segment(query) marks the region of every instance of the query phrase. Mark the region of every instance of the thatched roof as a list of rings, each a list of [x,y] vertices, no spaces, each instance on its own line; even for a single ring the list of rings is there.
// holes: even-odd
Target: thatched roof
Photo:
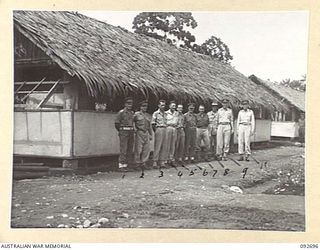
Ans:
[[[305,112],[305,92],[293,89],[294,88],[287,87],[283,85],[269,81],[266,81],[259,78],[252,74],[249,78],[258,84],[262,85],[274,95],[278,97],[281,101],[285,101],[299,110]]]
[[[122,28],[113,26],[74,12],[30,11],[14,11],[14,24],[17,29],[40,48],[62,68],[70,74],[76,76],[84,81],[91,96],[96,97],[102,94],[110,97],[120,94],[125,94],[126,90],[139,91],[145,94],[152,93],[159,97],[175,97],[187,101],[191,100],[207,102],[211,100],[220,100],[224,98],[230,99],[232,105],[238,105],[241,100],[248,99],[255,106],[263,106],[269,109],[283,108],[281,102],[262,87],[255,84],[228,64],[224,64],[209,57],[175,47],[159,40],[142,35],[132,33]]]

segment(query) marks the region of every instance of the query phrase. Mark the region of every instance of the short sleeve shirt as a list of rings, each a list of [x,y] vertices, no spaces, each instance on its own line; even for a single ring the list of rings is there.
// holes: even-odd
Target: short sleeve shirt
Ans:
[[[125,108],[121,110],[120,110],[117,115],[115,121],[115,123],[119,123],[120,125],[120,127],[124,127],[128,126],[129,127],[133,126],[133,120],[134,112],[132,110],[128,110]]]
[[[217,111],[215,112],[211,111],[207,113],[207,114],[209,118],[209,124],[214,127],[217,127]]]
[[[166,111],[167,123],[168,126],[171,126],[176,127],[178,123],[178,112],[176,111],[171,112],[170,108],[169,110]]]
[[[155,127],[166,127],[167,125],[167,116],[166,112],[162,112],[159,110],[158,110],[154,112],[152,116],[152,120],[151,123],[155,125],[157,126]]]

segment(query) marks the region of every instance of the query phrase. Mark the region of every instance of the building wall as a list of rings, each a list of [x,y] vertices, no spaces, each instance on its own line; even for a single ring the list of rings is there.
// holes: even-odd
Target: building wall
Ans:
[[[254,142],[258,142],[269,141],[271,138],[271,120],[256,120],[256,133],[252,136],[251,141]],[[236,145],[238,140],[237,134],[238,133],[234,133],[234,141]],[[235,123],[235,125],[235,132],[237,128]]]
[[[75,111],[74,114],[74,154],[76,157],[83,156],[91,156],[114,155],[119,154],[119,139],[117,131],[114,127],[114,122],[116,114],[108,112],[84,111]]]
[[[286,137],[291,138],[298,137],[299,135],[299,126],[297,122],[284,121],[280,122],[278,121],[274,121],[272,122],[271,131],[271,136],[278,137]]]
[[[17,155],[43,156],[56,157],[71,157],[72,134],[71,132],[72,118],[71,111],[20,111],[16,111],[14,114],[14,142],[13,153]]]

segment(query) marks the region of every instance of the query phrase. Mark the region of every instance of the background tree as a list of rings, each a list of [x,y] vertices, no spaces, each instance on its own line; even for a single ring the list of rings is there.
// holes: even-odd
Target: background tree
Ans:
[[[303,75],[301,80],[292,80],[288,78],[281,81],[280,84],[285,86],[288,87],[301,91],[305,91],[306,89],[306,75]]]
[[[218,38],[214,36],[212,36],[201,45],[195,43],[196,40],[194,35],[189,31],[197,27],[197,23],[190,12],[142,12],[135,17],[133,21],[133,29],[135,33],[143,34],[166,42],[173,45],[194,51],[201,54],[208,55],[222,62],[229,63],[233,58],[227,45]]]
[[[142,12],[135,17],[133,23],[133,29],[135,33],[143,34],[166,42],[183,48],[191,49],[193,45],[191,44],[195,42],[195,38],[188,29],[194,29],[197,25],[197,23],[190,12]]]
[[[230,51],[227,45],[221,41],[222,40],[214,36],[212,36],[207,40],[200,46],[197,45],[193,46],[193,50],[198,53],[209,55],[214,58],[219,60],[220,61],[227,63],[233,59],[233,57],[230,53]]]

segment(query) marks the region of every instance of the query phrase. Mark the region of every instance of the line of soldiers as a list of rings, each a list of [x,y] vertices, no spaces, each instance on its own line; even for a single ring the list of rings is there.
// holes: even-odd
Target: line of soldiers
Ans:
[[[169,104],[169,110],[165,110],[166,104],[166,100],[159,100],[158,108],[151,117],[147,112],[148,104],[147,100],[139,103],[139,111],[133,113],[133,99],[129,97],[125,99],[125,108],[118,112],[115,122],[115,126],[119,133],[120,145],[119,168],[126,168],[129,162],[134,162],[143,168],[148,160],[151,149],[152,131],[154,132],[153,166],[161,168],[176,162],[180,163],[185,162],[195,162],[196,154],[199,158],[203,153],[203,159],[207,161],[209,154],[214,152],[216,160],[227,160],[227,156],[229,152],[231,135],[234,131],[234,118],[232,110],[228,107],[230,102],[226,99],[221,100],[222,107],[218,110],[218,104],[213,102],[211,111],[206,114],[204,105],[199,105],[198,113],[195,113],[195,103],[188,103],[188,112],[183,115],[183,105],[172,101]],[[250,139],[255,130],[255,120],[253,111],[249,107],[249,101],[242,101],[242,105],[243,109],[239,111],[237,120],[238,150],[240,156],[239,161],[248,160],[251,153],[250,146]]]

